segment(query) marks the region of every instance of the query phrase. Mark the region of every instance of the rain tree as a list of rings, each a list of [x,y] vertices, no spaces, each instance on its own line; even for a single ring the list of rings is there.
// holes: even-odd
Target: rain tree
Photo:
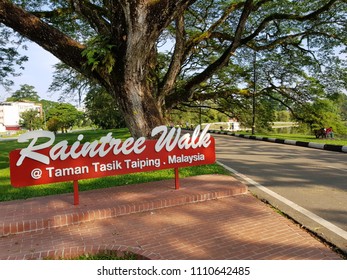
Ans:
[[[101,1],[96,0],[0,0],[0,23],[41,46],[79,73],[102,86],[114,99],[120,109],[130,131],[134,137],[149,136],[153,127],[164,123],[164,112],[185,102],[211,99],[212,91],[208,92],[203,88],[218,82],[218,76],[227,67],[238,69],[237,60],[244,52],[251,51],[280,55],[281,49],[294,49],[299,52],[310,52],[316,59],[330,55],[332,50],[339,46],[345,49],[346,43],[346,16],[347,4],[345,0],[305,0],[301,1],[283,0],[276,1],[266,0],[108,0]],[[160,50],[171,47],[164,60],[160,59]],[[233,84],[232,88],[239,92],[239,84]]]

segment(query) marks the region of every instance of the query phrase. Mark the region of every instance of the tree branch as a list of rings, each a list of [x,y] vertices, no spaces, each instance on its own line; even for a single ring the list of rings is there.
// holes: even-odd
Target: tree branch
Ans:
[[[179,75],[184,58],[185,46],[185,36],[184,19],[183,15],[179,15],[175,22],[176,22],[176,42],[174,51],[168,72],[166,74],[160,86],[158,102],[161,106],[164,101],[165,96],[169,94],[173,87],[177,77]]]
[[[73,11],[70,6],[69,8],[60,8],[48,11],[33,11],[30,13],[40,18],[46,18],[50,19],[53,18],[58,17],[64,14],[68,14],[72,12]]]
[[[265,28],[268,24],[269,23],[276,20],[288,20],[299,21],[301,22],[310,20],[314,19],[319,15],[324,12],[330,9],[335,3],[339,1],[340,0],[330,0],[328,3],[315,11],[311,13],[306,15],[286,14],[275,13],[267,17],[262,21],[254,32],[250,35],[246,37],[242,40],[242,44],[244,44],[252,40],[258,35],[259,35],[261,31],[265,29]]]
[[[146,1],[146,3],[148,14],[148,18],[152,27],[158,29],[158,33],[164,28],[178,16],[183,14],[186,8],[198,0],[154,0],[152,1]],[[122,0],[122,2],[124,1],[126,0]]]
[[[282,100],[280,98],[274,97],[274,96],[267,92],[266,92],[263,94],[274,100],[278,102],[288,109],[294,117],[296,119],[300,121],[304,121],[304,119],[300,117],[299,116],[291,107]]]
[[[210,28],[201,34],[190,39],[188,43],[187,42],[186,53],[187,53],[191,52],[192,48],[193,48],[199,44],[204,40],[210,38],[216,28],[226,21],[226,20],[231,13],[240,8],[245,4],[241,2],[239,3],[231,3],[230,5],[219,19],[210,26]]]
[[[183,106],[190,108],[203,108],[208,109],[215,110],[225,115],[230,118],[233,118],[237,116],[233,114],[228,114],[228,112],[226,112],[224,108],[213,107],[208,105],[193,105],[190,103],[182,103],[182,107]],[[178,110],[183,111],[182,109],[176,108]]]
[[[21,8],[13,4],[12,1],[4,0],[0,0],[0,22],[8,26],[30,40],[36,43],[54,55],[66,64],[79,71],[82,71],[85,60],[81,53],[86,47],[77,42],[56,29],[40,20],[39,18],[25,11]],[[87,76],[90,76],[90,72],[86,69],[84,71]]]
[[[243,10],[237,27],[235,33],[234,39],[232,43],[216,61],[209,65],[206,69],[189,80],[186,84],[183,91],[177,93],[181,95],[170,100],[172,104],[179,99],[184,101],[188,100],[191,96],[194,88],[204,81],[212,75],[218,70],[227,64],[230,58],[234,52],[239,46],[241,42],[241,36],[243,32],[248,18],[254,7],[253,4],[253,0],[246,0],[244,4]]]
[[[104,18],[106,15],[105,10],[100,7],[89,2],[90,1],[80,0],[71,0],[72,4],[76,12],[82,15],[99,34],[108,35],[110,30],[110,26],[109,24]]]

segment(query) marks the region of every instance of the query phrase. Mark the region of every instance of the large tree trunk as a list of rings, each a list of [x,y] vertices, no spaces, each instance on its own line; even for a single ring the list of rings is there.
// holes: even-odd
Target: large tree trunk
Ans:
[[[108,91],[114,95],[123,114],[127,125],[133,137],[139,137],[143,136],[150,137],[152,129],[157,126],[164,124],[163,116],[156,100],[155,95],[157,90],[156,79],[154,74],[156,57],[156,48],[155,44],[159,31],[154,32],[155,28],[148,23],[150,18],[148,6],[144,4],[139,4],[140,0],[135,6],[134,3],[128,3],[123,6],[124,12],[124,27],[117,30],[115,36],[123,38],[123,43],[118,40],[117,49],[115,52],[116,62],[113,68],[112,75],[113,79],[111,84],[112,88]]]
[[[105,9],[110,17],[105,20],[105,13],[99,9],[94,9],[92,3],[88,1],[72,1],[70,9],[81,16],[85,20],[89,22],[91,26],[101,38],[108,38],[113,47],[111,55],[115,58],[115,63],[110,71],[101,65],[93,68],[82,53],[87,48],[52,26],[41,21],[36,15],[29,13],[7,0],[0,0],[0,22],[12,28],[24,36],[35,42],[53,54],[66,64],[90,78],[99,81],[116,99],[124,115],[128,128],[134,137],[144,136],[149,137],[153,128],[164,123],[161,110],[158,105],[156,93],[157,89],[153,80],[152,64],[156,42],[161,31],[180,13],[195,0],[164,0],[148,1],[144,0],[110,1],[104,3]]]
[[[114,93],[117,95],[118,104],[120,108],[124,115],[125,121],[129,129],[132,136],[136,138],[143,136],[150,137],[152,129],[157,126],[164,124],[162,116],[160,112],[156,106],[156,103],[148,90],[142,85],[133,81],[128,80],[118,87],[122,89]]]
[[[157,106],[157,104],[152,94],[155,90],[153,86],[150,82],[150,75],[139,75],[137,71],[146,71],[146,65],[142,65],[142,67],[135,72],[133,68],[127,67],[125,74],[121,76],[122,80],[117,79],[113,89],[108,91],[114,95],[123,114],[126,123],[132,136],[136,138],[143,136],[150,138],[152,129],[157,126],[164,124],[164,121],[160,110]],[[136,63],[137,57],[132,58],[132,63]]]

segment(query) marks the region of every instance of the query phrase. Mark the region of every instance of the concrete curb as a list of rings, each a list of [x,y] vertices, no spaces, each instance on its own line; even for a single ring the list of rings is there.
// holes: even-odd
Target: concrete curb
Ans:
[[[226,131],[210,130],[209,133],[213,133],[217,134],[233,136],[238,137],[255,140],[270,142],[282,144],[293,145],[310,148],[319,149],[337,152],[342,152],[347,153],[347,146],[328,144],[324,144],[313,142],[307,142],[292,140],[279,139],[275,138],[263,137],[256,136],[244,134],[240,134]]]

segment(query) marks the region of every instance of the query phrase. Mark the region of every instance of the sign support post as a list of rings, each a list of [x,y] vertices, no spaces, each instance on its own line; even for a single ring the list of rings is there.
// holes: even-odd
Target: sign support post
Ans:
[[[74,205],[79,205],[79,193],[78,184],[78,180],[74,180],[73,182],[74,194]]]
[[[179,178],[179,170],[178,168],[174,168],[175,172],[175,188],[176,190],[180,189]]]

